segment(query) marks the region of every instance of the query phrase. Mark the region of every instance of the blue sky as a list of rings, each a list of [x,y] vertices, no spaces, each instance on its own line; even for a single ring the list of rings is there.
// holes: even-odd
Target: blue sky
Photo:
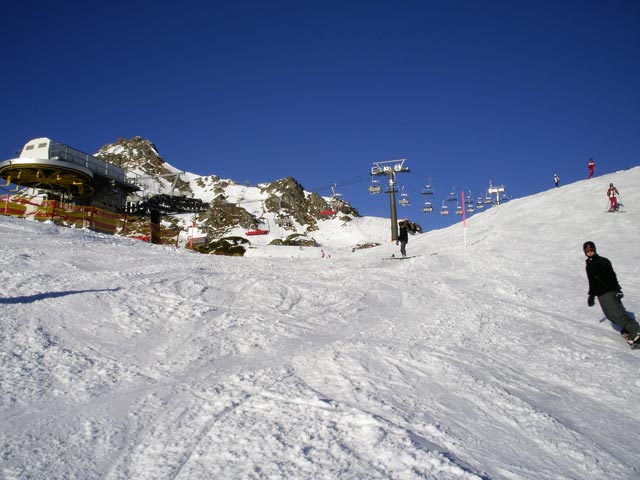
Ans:
[[[397,176],[413,206],[398,211],[429,229],[457,220],[422,214],[420,188],[430,177],[436,190],[432,203],[439,205],[449,190],[471,190],[474,197],[492,181],[506,186],[511,196],[520,197],[553,187],[552,175],[557,172],[563,184],[587,177],[587,160],[595,159],[597,175],[640,164],[640,4],[636,1],[368,1],[216,1],[161,5],[156,2],[26,2],[5,7],[0,24],[2,123],[0,130],[0,160],[11,158],[31,138],[45,136],[90,153],[121,137],[141,136],[154,142],[165,159],[182,170],[255,183],[293,176],[306,188],[328,196],[331,184],[364,215],[388,216],[388,198],[367,193],[372,162],[406,157],[411,173]]]

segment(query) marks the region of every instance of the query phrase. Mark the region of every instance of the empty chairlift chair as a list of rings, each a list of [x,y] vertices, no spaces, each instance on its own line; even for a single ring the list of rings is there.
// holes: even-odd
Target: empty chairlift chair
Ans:
[[[431,179],[429,179],[429,181],[422,189],[421,194],[424,195],[433,195],[434,193],[434,191],[432,185]]]
[[[467,196],[465,196],[465,204],[468,205],[473,205],[473,198],[470,190]]]
[[[375,179],[372,179],[371,183],[368,188],[369,193],[372,194],[378,194],[382,192],[382,188],[379,180]]]
[[[399,203],[402,207],[410,206],[410,202],[408,194],[404,193],[404,187],[402,187],[402,192],[400,196]]]
[[[259,218],[257,222],[258,223],[257,227],[251,230],[246,231],[246,235],[251,236],[265,235],[269,234],[270,229],[268,220],[263,218]]]

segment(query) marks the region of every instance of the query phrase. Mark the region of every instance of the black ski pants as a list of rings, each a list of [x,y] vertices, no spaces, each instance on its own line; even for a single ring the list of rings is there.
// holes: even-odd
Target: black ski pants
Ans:
[[[628,334],[635,335],[640,331],[640,326],[637,321],[630,317],[627,313],[620,299],[616,298],[616,291],[610,291],[598,296],[598,300],[603,312],[607,319],[624,329]]]
[[[405,240],[400,240],[400,251],[403,257],[407,255],[406,253],[406,249],[407,241]]]

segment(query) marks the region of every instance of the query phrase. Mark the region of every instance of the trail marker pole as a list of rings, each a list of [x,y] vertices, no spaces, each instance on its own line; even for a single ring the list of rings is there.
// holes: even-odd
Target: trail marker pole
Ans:
[[[462,206],[462,221],[463,225],[464,245],[466,249],[467,247],[467,238],[466,223],[465,202],[465,198],[464,191],[461,192]]]

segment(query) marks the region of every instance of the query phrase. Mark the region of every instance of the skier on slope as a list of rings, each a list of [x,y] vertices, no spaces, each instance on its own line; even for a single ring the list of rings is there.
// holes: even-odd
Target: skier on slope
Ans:
[[[583,250],[586,256],[586,271],[589,285],[588,298],[588,307],[594,306],[596,296],[606,318],[623,329],[621,333],[632,348],[640,348],[640,326],[637,321],[628,315],[621,301],[623,294],[615,273],[609,260],[597,254],[594,242],[588,241],[583,244]]]
[[[557,188],[559,187],[559,183],[560,179],[558,175],[556,174],[555,173],[553,177],[555,186]]]
[[[399,222],[399,231],[398,238],[396,244],[400,243],[400,250],[402,257],[406,257],[406,245],[408,242],[408,231],[409,223],[407,219],[404,219]]]
[[[619,206],[618,204],[617,197],[620,194],[616,187],[611,182],[607,191],[607,195],[609,199],[610,203],[609,212],[613,212],[618,210]]]
[[[595,163],[592,158],[591,160],[590,158],[589,164],[588,162],[589,175],[588,177],[589,179],[593,177],[595,167]]]

